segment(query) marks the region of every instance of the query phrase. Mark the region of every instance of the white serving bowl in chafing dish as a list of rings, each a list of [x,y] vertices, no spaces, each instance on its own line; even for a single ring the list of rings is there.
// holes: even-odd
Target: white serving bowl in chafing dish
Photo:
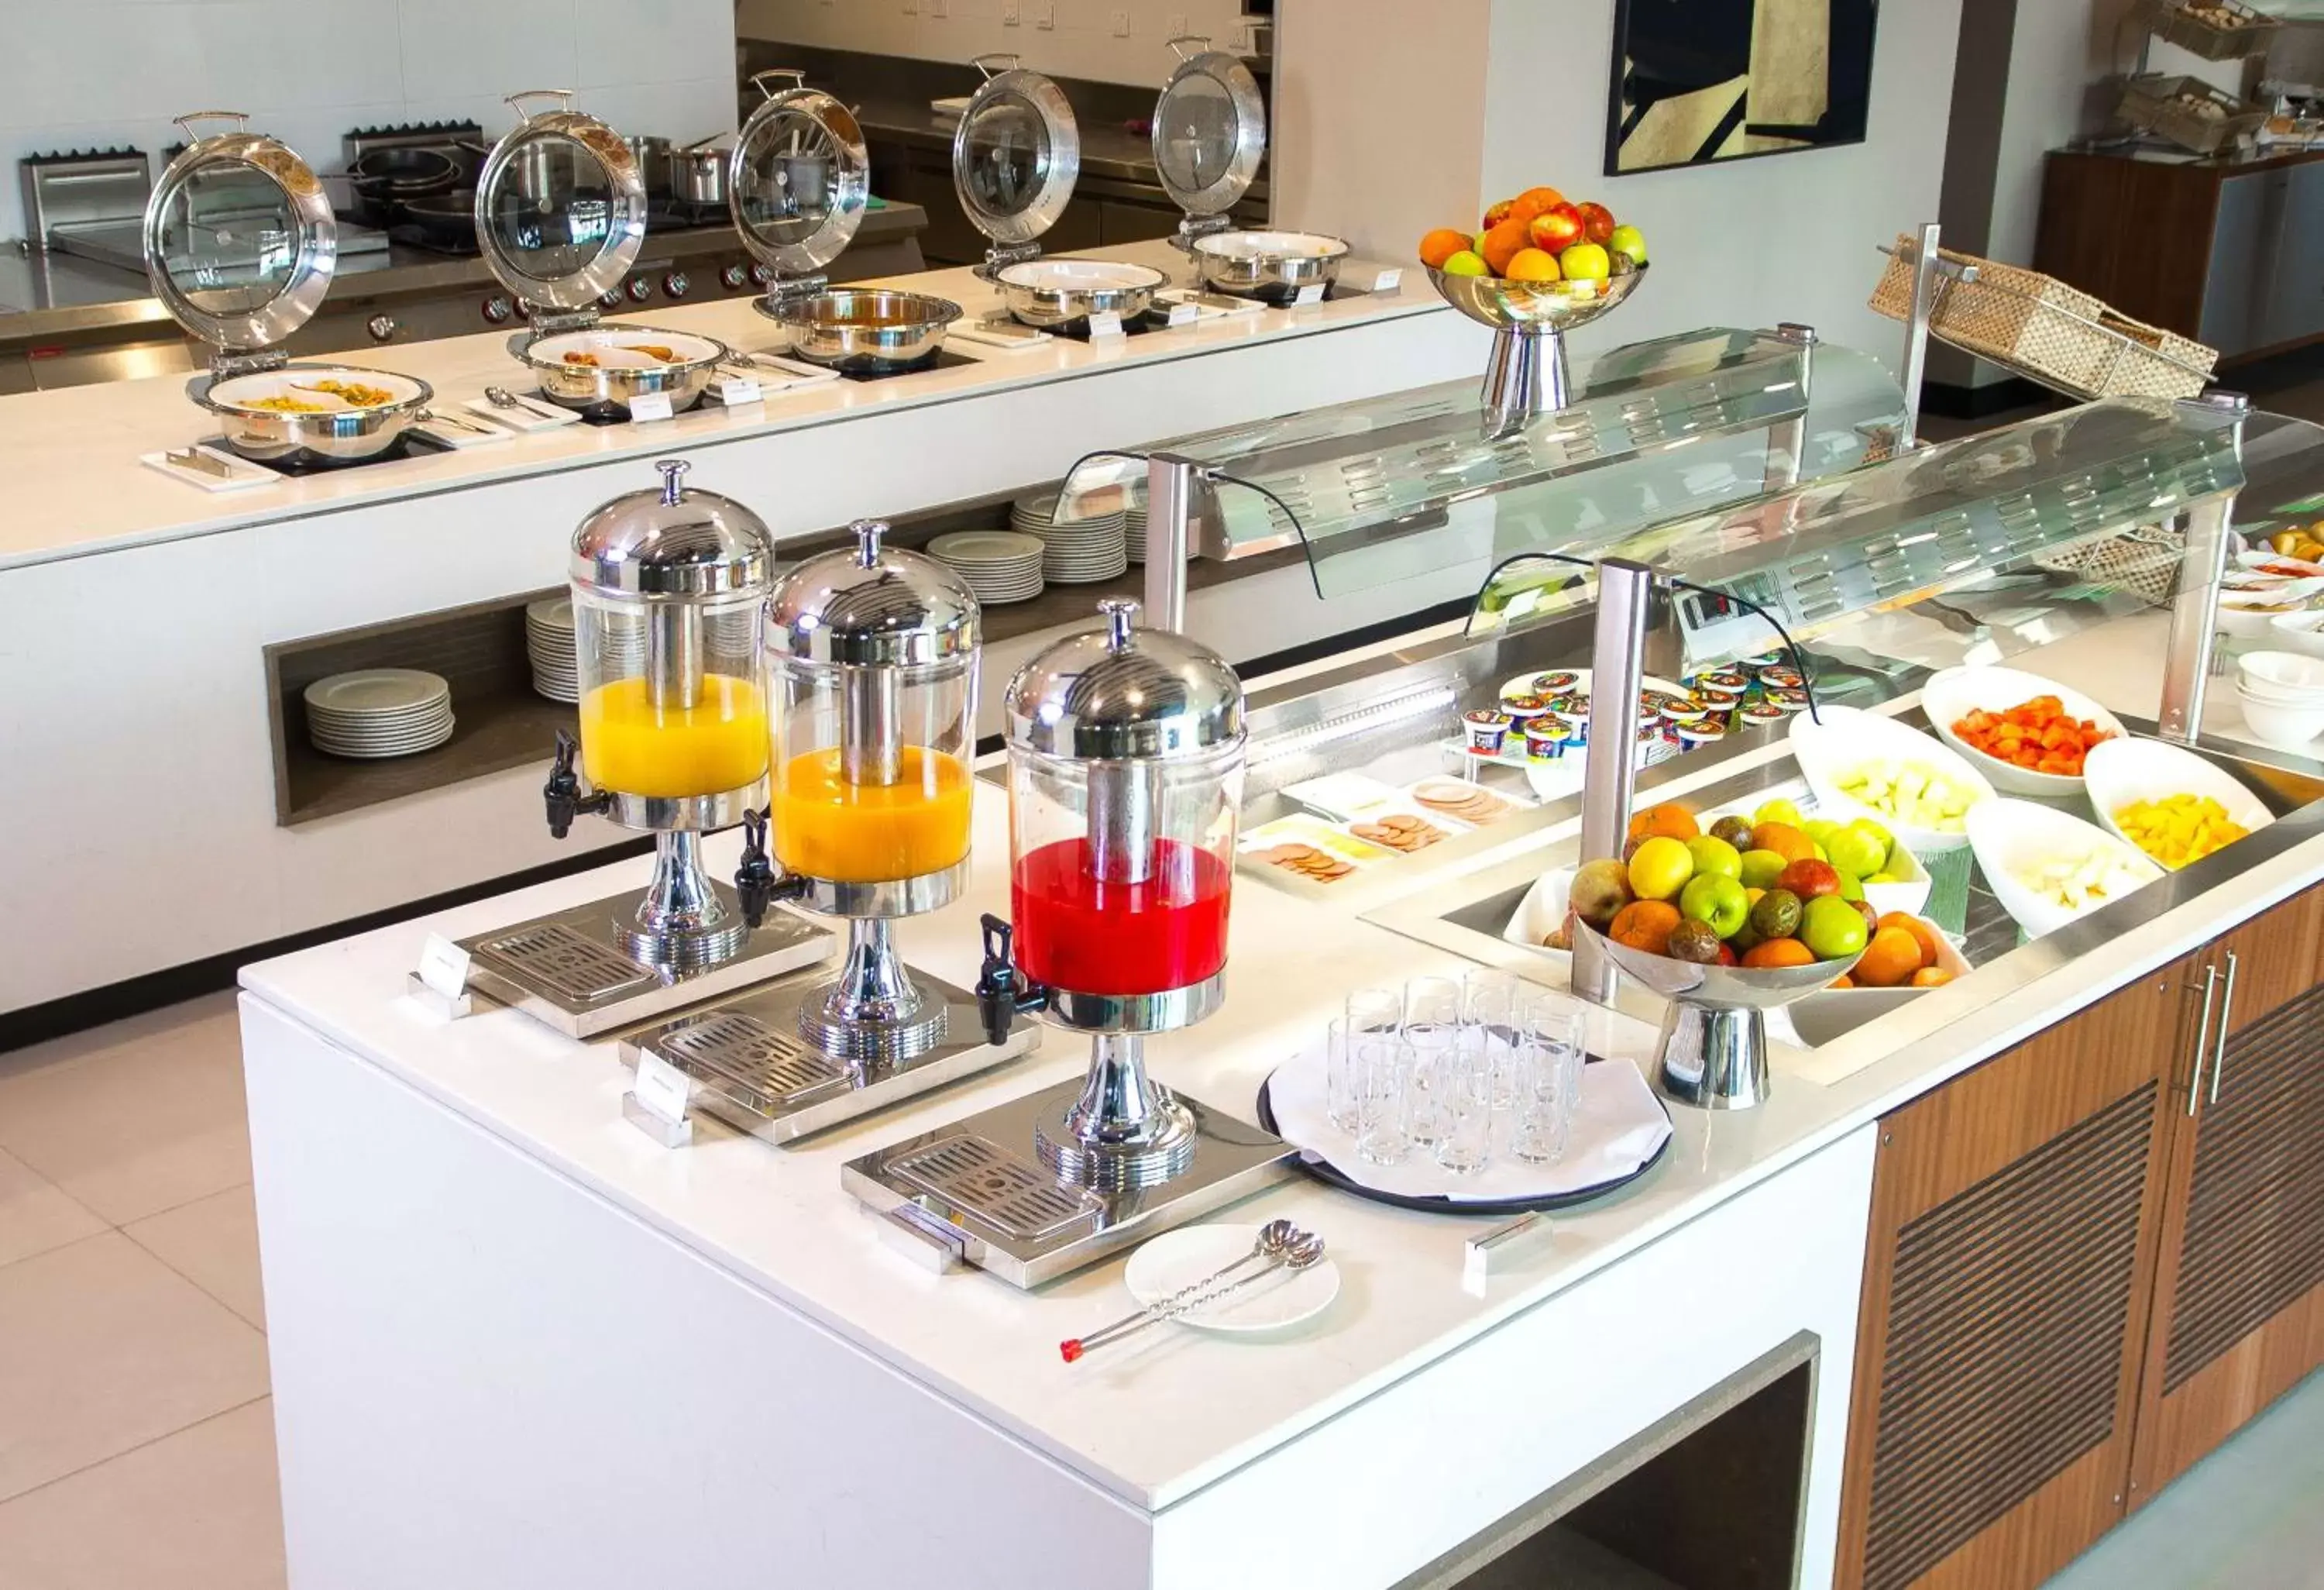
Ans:
[[[1290,302],[1303,287],[1315,286],[1329,289],[1351,247],[1344,240],[1325,235],[1277,231],[1226,231],[1195,237],[1191,245],[1197,271],[1205,284],[1215,291],[1271,302]]]
[[[1144,311],[1168,279],[1162,272],[1143,265],[1091,259],[1056,258],[1022,261],[1001,267],[992,278],[1003,295],[1009,313],[1019,322],[1047,330],[1084,325],[1093,313],[1112,312],[1126,320]]]
[[[296,467],[357,463],[378,456],[398,441],[429,403],[433,392],[425,381],[389,372],[324,364],[289,364],[265,371],[218,378],[197,377],[188,395],[219,419],[224,444],[235,453],[257,461]],[[378,403],[355,403],[320,389],[324,383],[371,388],[391,395]],[[264,406],[271,400],[314,405],[309,409],[290,410]]]
[[[542,395],[561,406],[586,412],[606,412],[627,419],[632,400],[649,393],[667,393],[673,412],[687,411],[697,402],[712,381],[715,366],[732,356],[727,346],[710,337],[642,325],[609,323],[519,341],[512,350],[536,375]],[[669,358],[641,349],[668,349]]]

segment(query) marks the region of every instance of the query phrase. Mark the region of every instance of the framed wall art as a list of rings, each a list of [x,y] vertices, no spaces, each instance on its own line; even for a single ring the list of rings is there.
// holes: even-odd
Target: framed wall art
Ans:
[[[1877,0],[1618,0],[1606,163],[1608,176],[1858,143],[1866,138]]]

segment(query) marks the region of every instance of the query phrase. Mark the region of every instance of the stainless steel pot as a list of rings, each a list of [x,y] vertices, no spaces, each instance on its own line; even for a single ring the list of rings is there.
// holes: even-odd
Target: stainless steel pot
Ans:
[[[623,141],[629,148],[649,194],[657,197],[666,196],[669,190],[669,157],[673,146],[668,139],[655,135],[628,135]]]
[[[1128,320],[1150,306],[1155,292],[1168,283],[1164,273],[1145,266],[1102,261],[1058,258],[1025,261],[1001,268],[994,277],[1010,315],[1022,323],[1047,329],[1084,324],[1092,313],[1112,312]]]
[[[790,351],[799,358],[850,373],[876,374],[905,369],[933,356],[941,347],[950,325],[964,313],[957,303],[927,295],[881,289],[842,288],[793,298],[759,300],[759,308],[789,333]]]
[[[554,340],[521,335],[511,349],[536,374],[542,395],[558,405],[585,412],[627,420],[632,398],[656,393],[668,394],[672,412],[686,411],[698,402],[714,379],[715,366],[732,357],[732,349],[714,339],[687,332],[685,339],[708,346],[702,356],[672,361],[647,368],[573,365],[555,356],[542,356],[534,350],[538,342]],[[591,328],[592,332],[609,332],[666,339],[673,335],[660,328],[640,325],[608,322]]]
[[[664,160],[669,197],[675,200],[704,206],[725,205],[731,150],[705,146],[699,143],[669,151]]]
[[[357,463],[377,457],[401,439],[432,401],[432,389],[423,380],[398,374],[386,377],[416,389],[415,394],[388,404],[345,411],[302,413],[258,409],[211,397],[212,389],[226,383],[220,377],[198,376],[187,388],[190,399],[219,418],[223,442],[232,452],[256,461],[290,467],[331,467]],[[273,374],[293,377],[301,373],[374,377],[387,374],[350,366],[292,365],[282,366]]]
[[[1266,231],[1215,233],[1195,238],[1192,245],[1196,269],[1205,285],[1226,293],[1273,302],[1289,302],[1304,286],[1330,287],[1351,247],[1344,240],[1324,235]]]

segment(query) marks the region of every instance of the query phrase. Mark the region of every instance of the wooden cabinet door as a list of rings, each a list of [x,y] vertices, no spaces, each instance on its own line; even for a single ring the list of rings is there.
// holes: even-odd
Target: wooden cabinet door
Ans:
[[[2182,1093],[2173,1105],[2167,1207],[2145,1356],[2132,1494],[2141,1503],[2324,1361],[2324,887],[2318,887],[2230,932],[2190,961],[2195,978],[2213,969],[2224,1016],[2204,1043],[2208,1067],[2197,1097]]]
[[[2134,984],[1885,1118],[1876,1166],[1870,1237],[1844,1474],[1838,1582],[1849,1590],[2005,1590],[2037,1585],[2117,1521],[2123,1512],[2167,1156],[2169,1097],[2182,1097],[2193,1035],[2180,967]]]

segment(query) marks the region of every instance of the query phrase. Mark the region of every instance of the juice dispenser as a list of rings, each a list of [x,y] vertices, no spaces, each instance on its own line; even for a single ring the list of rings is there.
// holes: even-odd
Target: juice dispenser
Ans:
[[[988,1033],[973,994],[908,966],[894,946],[893,923],[949,905],[964,890],[969,872],[980,614],[973,596],[948,568],[918,553],[882,547],[886,525],[867,520],[852,526],[854,546],[811,558],[777,580],[766,602],[765,647],[772,710],[771,796],[765,817],[752,814],[738,888],[746,920],[755,923],[776,900],[849,923],[846,953],[837,970],[801,975],[671,1023],[635,1045],[688,1073],[706,1111],[775,1142],[824,1128],[1031,1049],[1038,1030],[1016,1019]]]
[[[578,737],[559,730],[555,767],[544,792],[550,833],[563,838],[577,815],[593,814],[656,837],[655,871],[646,890],[468,940],[473,977],[487,991],[583,1038],[820,958],[828,937],[797,920],[748,923],[735,893],[712,881],[701,860],[701,836],[736,824],[768,791],[769,717],[761,661],[761,611],[771,582],[772,540],[760,517],[736,501],[682,485],[686,463],[660,462],[661,485],[609,501],[584,520],[571,544],[571,586],[580,690]]]
[[[1105,626],[1060,641],[1028,661],[1010,684],[1005,716],[1010,756],[1012,924],[986,918],[988,963],[979,991],[989,1021],[1038,1008],[1050,1024],[1092,1035],[1087,1075],[849,1164],[849,1186],[930,1246],[1025,1286],[1034,1284],[1256,1189],[1281,1174],[1286,1146],[1270,1135],[1154,1082],[1144,1065],[1145,1037],[1201,1021],[1224,999],[1228,920],[1244,745],[1241,684],[1217,655],[1179,635],[1136,627],[1136,602],[1104,600]]]

